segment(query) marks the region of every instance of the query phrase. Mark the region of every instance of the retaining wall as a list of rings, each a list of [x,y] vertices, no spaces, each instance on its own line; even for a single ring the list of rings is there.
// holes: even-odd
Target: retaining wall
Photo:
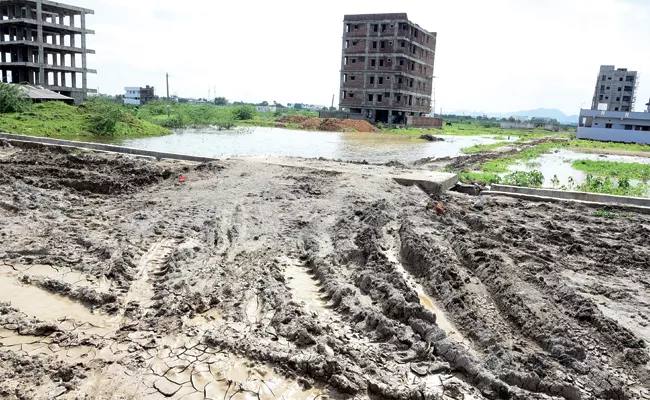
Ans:
[[[646,198],[639,198],[633,197],[591,193],[537,188],[531,188],[503,185],[492,185],[490,190],[494,191],[506,193],[520,194],[536,196],[551,197],[560,199],[611,204],[618,204],[633,205],[645,207],[650,207],[650,199]]]

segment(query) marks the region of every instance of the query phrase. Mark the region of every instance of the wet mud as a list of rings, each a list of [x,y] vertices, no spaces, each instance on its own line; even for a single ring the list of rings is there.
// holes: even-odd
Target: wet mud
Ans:
[[[455,193],[433,199],[441,207],[430,208],[431,198],[415,187],[403,187],[391,180],[234,160],[206,164],[164,163],[118,156],[40,148],[19,149],[4,145],[0,153],[0,398],[19,399],[639,399],[650,398],[650,294],[650,216],[632,214],[616,219],[602,219],[585,207],[525,202],[502,197],[487,197],[484,209],[474,209],[475,198]]]

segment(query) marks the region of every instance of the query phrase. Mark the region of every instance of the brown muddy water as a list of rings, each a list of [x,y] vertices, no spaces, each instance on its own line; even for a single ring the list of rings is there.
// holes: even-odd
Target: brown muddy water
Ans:
[[[376,133],[349,133],[304,131],[260,127],[256,128],[240,128],[233,130],[220,130],[213,128],[191,129],[176,130],[173,135],[147,138],[120,140],[116,143],[123,146],[162,152],[171,152],[218,158],[240,157],[277,156],[338,159],[346,161],[359,161],[364,160],[375,163],[383,163],[395,160],[403,162],[410,162],[427,157],[453,157],[461,155],[461,149],[480,144],[489,144],[498,142],[489,136],[440,136],[445,142],[427,142],[414,135],[407,135]]]

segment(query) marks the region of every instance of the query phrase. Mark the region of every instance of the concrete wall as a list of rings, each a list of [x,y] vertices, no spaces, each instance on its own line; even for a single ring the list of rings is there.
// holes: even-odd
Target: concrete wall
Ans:
[[[412,116],[407,116],[407,126],[419,127],[442,128],[443,124],[443,118],[416,117]]]
[[[577,139],[586,139],[602,141],[609,141],[631,143],[639,143],[650,144],[650,132],[619,129],[613,129],[597,128],[593,127],[589,128],[585,127],[579,127],[577,133]]]
[[[534,129],[535,127],[536,126],[531,123],[517,122],[501,122],[499,126],[503,129]]]
[[[323,111],[319,111],[319,117],[322,118],[329,118],[344,119],[359,120],[363,120],[365,119],[362,114],[347,113],[341,112]]]

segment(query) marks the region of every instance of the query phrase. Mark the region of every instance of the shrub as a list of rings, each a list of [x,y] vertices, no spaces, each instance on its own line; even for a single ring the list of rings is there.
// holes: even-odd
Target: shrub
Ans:
[[[236,121],[237,120],[249,120],[253,119],[256,114],[256,110],[254,107],[250,106],[238,106],[233,109],[233,115]]]
[[[534,170],[529,172],[519,171],[506,175],[503,179],[504,184],[509,185],[519,186],[526,187],[541,187],[544,182],[544,176],[540,171]]]
[[[87,113],[87,117],[90,123],[91,129],[94,133],[101,135],[111,135],[115,133],[117,125],[122,119],[122,110],[120,105],[103,99],[94,98],[84,103],[80,108]]]
[[[0,113],[15,113],[28,111],[31,105],[31,101],[27,98],[18,85],[10,84],[0,83]]]

